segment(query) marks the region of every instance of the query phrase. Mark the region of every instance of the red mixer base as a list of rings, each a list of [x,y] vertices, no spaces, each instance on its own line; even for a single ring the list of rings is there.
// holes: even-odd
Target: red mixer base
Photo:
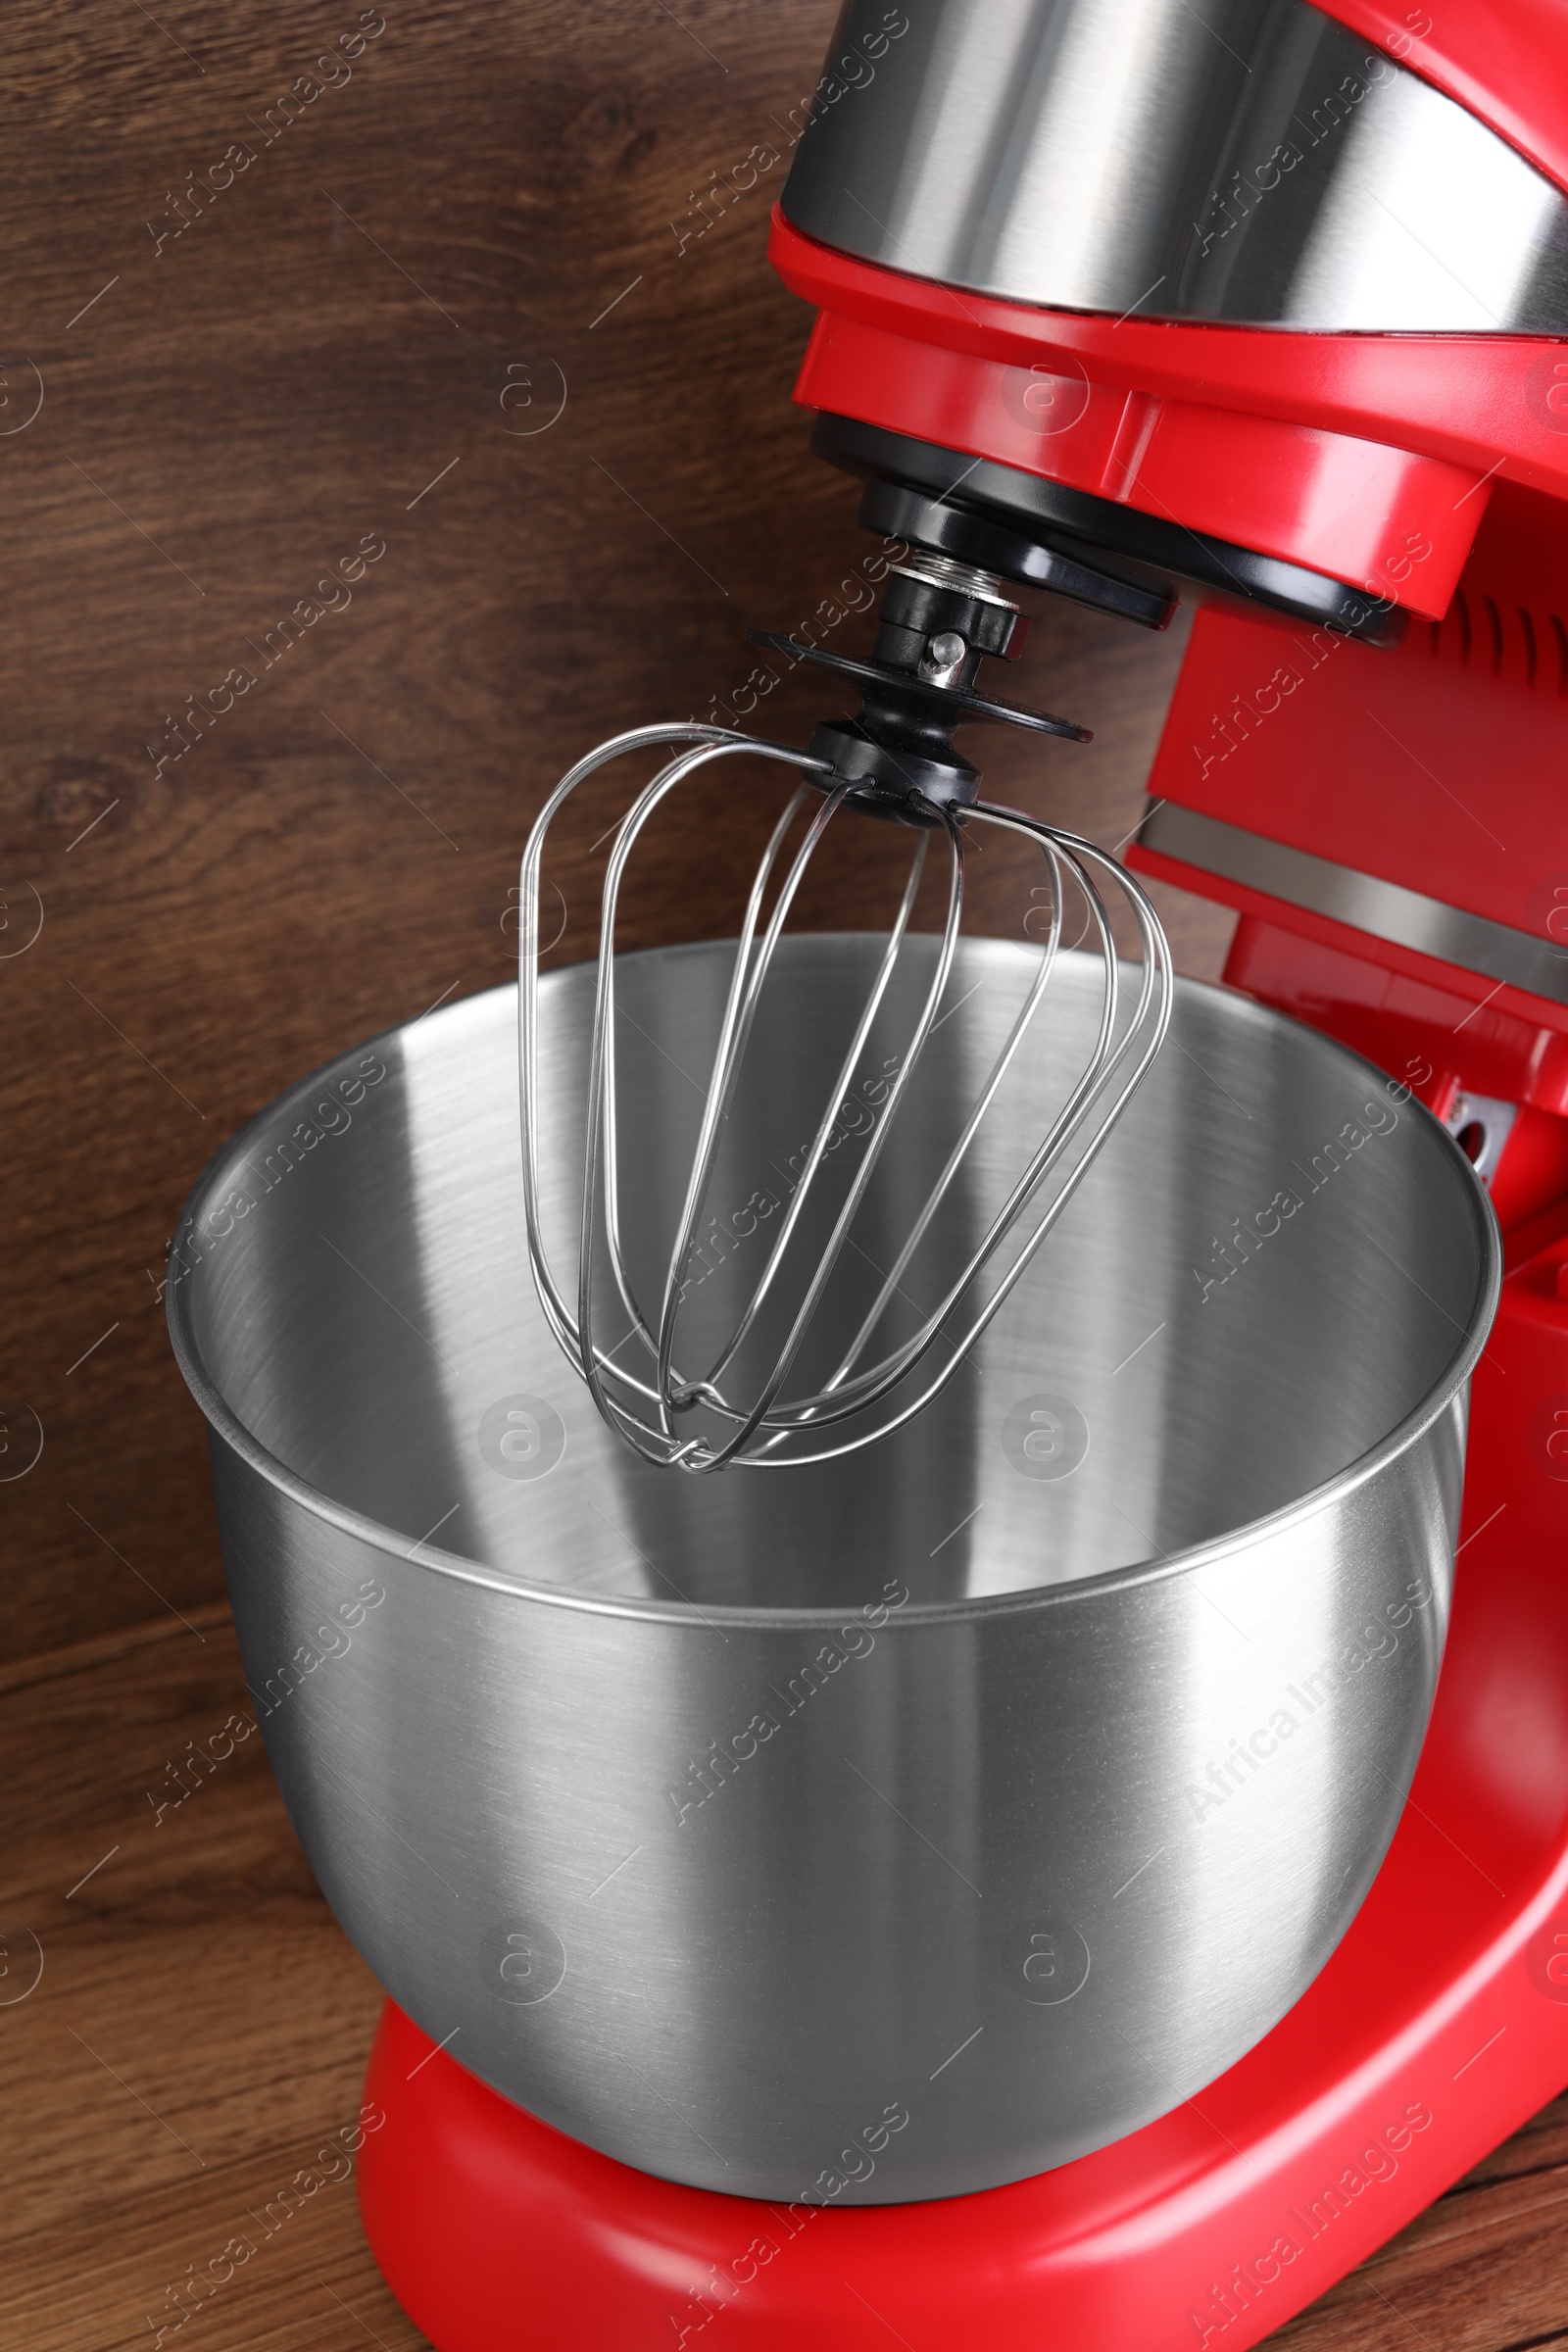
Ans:
[[[1509,1557],[1502,1515],[1469,1541],[1437,1711],[1411,1801],[1372,1893],[1326,1970],[1271,2034],[1195,2101],[1100,2153],[1031,2180],[944,2202],[827,2210],[732,2198],[645,2176],[556,2132],[478,2082],[389,2002],[374,2040],[366,2088],[386,2116],[361,2154],[361,2206],[368,2239],[395,2294],[439,2352],[634,2352],[715,2341],[748,2352],[850,2352],[897,2341],[917,2352],[982,2343],[991,2352],[1035,2352],[1046,2341],[1104,2352],[1252,2346],[1324,2291],[1568,2082],[1568,1604],[1558,1552]]]
[[[1408,1805],[1372,1891],[1329,1964],[1273,2033],[1195,2100],[1101,2152],[1030,2180],[947,2201],[846,2209],[768,2204],[679,2185],[632,2170],[553,2131],[476,2080],[389,2002],[371,2052],[366,2092],[385,2114],[361,2152],[361,2208],[371,2247],[403,2307],[441,2352],[635,2352],[714,2341],[737,2352],[850,2352],[901,2341],[908,2352],[1036,2352],[1047,2341],[1088,2352],[1242,2352],[1315,2299],[1568,2083],[1568,1305],[1559,1277],[1568,1239],[1516,1266],[1472,1389],[1472,1426],[1455,1607],[1431,1727]]]

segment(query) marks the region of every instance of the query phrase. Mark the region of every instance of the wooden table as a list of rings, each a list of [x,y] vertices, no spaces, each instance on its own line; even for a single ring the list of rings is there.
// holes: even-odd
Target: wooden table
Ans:
[[[835,12],[832,0],[514,0],[503,10],[460,0],[242,0],[218,12],[184,0],[13,0],[6,25],[11,121],[1,216],[0,532],[7,595],[0,648],[0,978],[9,1100],[0,1177],[0,1516],[5,1538],[0,1734],[8,1799],[0,1859],[0,2340],[36,2352],[98,2352],[151,2340],[176,2290],[351,2117],[379,1994],[314,1889],[254,1740],[176,1807],[172,1768],[244,1704],[213,1529],[201,1427],[170,1360],[158,1294],[166,1236],[203,1159],[284,1084],[353,1039],[507,977],[518,844],[547,785],[591,740],[634,720],[720,710],[753,664],[741,625],[800,626],[864,561],[852,487],[810,459],[788,395],[808,321],[764,267],[766,216]],[[1288,2334],[1316,2346],[1488,2352],[1568,2338],[1568,2111],[1553,2109]],[[1113,843],[1130,829],[1181,646],[1063,608],[1044,616],[1010,691],[1092,723],[1096,745],[991,746],[991,785]],[[373,2271],[347,2183],[324,2186],[181,2334],[194,2347],[408,2347],[417,2340]],[[633,945],[730,928],[755,809],[717,789],[698,800],[629,903]],[[1183,968],[1217,974],[1229,926],[1217,910],[1162,894]],[[581,829],[562,861],[566,957],[592,943],[595,872]],[[999,932],[1021,924],[1020,872],[1003,852],[978,862],[973,911]],[[856,921],[870,888],[871,843],[849,850],[813,919]],[[798,736],[820,699],[799,678],[771,703],[769,725]]]

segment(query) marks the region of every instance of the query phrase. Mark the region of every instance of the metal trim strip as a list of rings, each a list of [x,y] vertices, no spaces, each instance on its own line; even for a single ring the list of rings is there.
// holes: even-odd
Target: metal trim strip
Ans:
[[[1137,836],[1140,846],[1404,948],[1536,995],[1555,1004],[1568,1005],[1568,949],[1558,950],[1545,940],[1168,802],[1151,802]]]

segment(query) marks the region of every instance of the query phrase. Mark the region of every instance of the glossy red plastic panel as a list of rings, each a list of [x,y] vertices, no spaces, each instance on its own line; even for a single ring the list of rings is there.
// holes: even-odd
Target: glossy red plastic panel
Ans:
[[[1195,868],[1140,853],[1138,865],[1205,897],[1225,891],[1227,903],[1249,900],[1233,941],[1224,976],[1230,985],[1289,1011],[1375,1059],[1399,1038],[1398,1062],[1417,1054],[1431,1063],[1437,1080],[1422,1096],[1441,1115],[1458,1088],[1520,1105],[1568,1127],[1568,1008],[1544,1006],[1541,1000],[1401,951],[1256,894],[1235,890]],[[1563,1167],[1553,1197],[1568,1198],[1568,1167]],[[1543,1025],[1543,1011],[1556,1012],[1562,1026]],[[1510,1220],[1494,1195],[1503,1225]]]
[[[1462,568],[1486,496],[1474,472],[1379,442],[949,351],[840,315],[824,313],[813,334],[795,395],[803,403],[946,447],[975,454],[1343,580],[1438,615],[1444,610]]]
[[[1568,537],[1563,507],[1508,486],[1497,494],[1443,624],[1415,624],[1396,652],[1375,653],[1329,632],[1214,609],[1199,613],[1150,780],[1151,795],[1568,949]],[[1133,864],[1429,986],[1539,1031],[1568,1031],[1568,1007],[1436,961],[1139,848]],[[1526,1067],[1515,1054],[1513,1098],[1564,1110],[1561,1054]]]
[[[951,289],[850,258],[805,238],[775,211],[770,255],[787,285],[821,309],[796,389],[797,401],[1000,462],[1350,581],[1432,616],[1443,613],[1495,481],[1516,481],[1568,501],[1568,341],[1517,336],[1328,335],[1147,320],[1036,309]]]
[[[370,2244],[396,2295],[440,2352],[522,2352],[544,2342],[591,2352],[725,2343],[745,2352],[862,2352],[896,2334],[914,2352],[983,2343],[989,2352],[1037,2352],[1044,2341],[1120,2352],[1244,2352],[1325,2290],[1568,2082],[1568,1581],[1562,1573],[1568,1495],[1568,1241],[1514,1274],[1477,1381],[1465,1531],[1452,1634],[1413,1794],[1376,1885],[1338,1952],[1276,2031],[1196,2100],[1108,2149],[1031,2181],[953,2201],[842,2211],[730,2198],[643,2176],[563,2136],[481,2084],[389,2003],[372,2053],[366,2087],[389,2119],[361,2156],[361,2207]]]

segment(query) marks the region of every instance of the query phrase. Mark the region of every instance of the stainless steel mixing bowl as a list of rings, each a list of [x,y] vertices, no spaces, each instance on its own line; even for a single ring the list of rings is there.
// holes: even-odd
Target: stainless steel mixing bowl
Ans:
[[[1424,1734],[1447,1624],[1469,1375],[1497,1298],[1500,1251],[1486,1197],[1443,1129],[1369,1064],[1235,995],[1182,984],[1170,1045],[1012,1302],[945,1397],[895,1439],[839,1465],[695,1480],[641,1465],[607,1433],[545,1331],[523,1260],[513,991],[463,1001],[331,1063],[261,1113],[201,1177],[176,1242],[167,1298],[178,1362],[208,1419],[224,1557],[247,1678],[289,1813],[328,1902],[388,1991],[457,2059],[550,2124],[653,2174],[745,2195],[878,2203],[1009,2182],[1112,2141],[1200,2089],[1270,2029],[1323,1965],[1367,1891],[1400,1811]],[[631,1034],[653,1040],[627,1084],[636,1213],[651,1235],[674,1217],[728,958],[706,945],[627,959],[621,988]],[[710,1236],[711,1254],[757,1248],[769,1175],[746,1160],[762,1116],[810,1137],[846,1004],[862,1003],[876,942],[840,936],[793,942],[784,988],[759,1016],[767,1100],[736,1108],[733,1211]],[[966,944],[928,1082],[971,1094],[1033,964],[1025,947]],[[1094,1016],[1098,968],[1070,958],[1004,1117],[1018,1158]],[[590,970],[546,979],[541,1018],[561,1105],[590,1013]],[[564,1153],[547,1207],[569,1235],[579,1176]]]

